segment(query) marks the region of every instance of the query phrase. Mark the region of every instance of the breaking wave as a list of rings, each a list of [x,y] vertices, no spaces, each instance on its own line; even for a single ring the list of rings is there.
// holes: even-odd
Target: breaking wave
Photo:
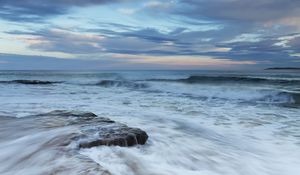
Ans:
[[[275,104],[289,104],[299,106],[300,104],[300,93],[285,92],[271,91],[259,91],[257,92],[250,92],[247,94],[243,92],[243,94],[242,94],[238,92],[225,92],[222,94],[216,94],[212,93],[208,95],[202,95],[196,96],[193,94],[183,94],[180,96],[194,99],[205,100],[211,100],[234,101],[250,103],[254,103]]]
[[[147,84],[143,83],[137,83],[132,81],[118,80],[103,80],[101,81],[95,85],[98,85],[104,87],[123,87],[136,89],[147,88],[148,86]]]
[[[245,83],[250,84],[248,83],[255,84],[276,84],[281,85],[279,84],[290,85],[300,85],[300,80],[295,80],[279,79],[275,79],[256,77],[251,77],[233,76],[198,76],[194,75],[184,79],[174,79],[176,80],[168,79],[151,79],[147,81],[158,81],[173,82],[192,83],[196,84],[213,83],[236,83],[241,84]]]
[[[288,92],[266,92],[262,97],[254,99],[256,102],[260,102],[274,104],[274,103],[281,104],[292,104],[299,105],[300,103],[300,93]]]
[[[151,84],[151,88],[145,90],[150,93],[159,93],[162,95],[171,96],[175,96],[183,98],[187,98],[195,100],[203,101],[230,102],[254,103],[277,104],[297,104],[297,107],[300,103],[300,92],[296,91],[286,90],[269,87],[267,88],[263,87],[251,86],[242,86],[220,85],[213,85],[193,86],[188,86],[184,84],[174,83],[166,83],[155,83]]]

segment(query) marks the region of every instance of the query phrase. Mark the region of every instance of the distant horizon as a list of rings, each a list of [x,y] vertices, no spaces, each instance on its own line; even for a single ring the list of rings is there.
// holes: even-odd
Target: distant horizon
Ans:
[[[300,69],[300,67],[289,67],[291,68],[283,67],[269,67],[271,68],[252,69],[244,70],[246,69],[0,69],[0,71],[213,71],[211,72],[215,71],[238,72],[246,72],[265,71],[269,71],[292,70],[296,70]]]

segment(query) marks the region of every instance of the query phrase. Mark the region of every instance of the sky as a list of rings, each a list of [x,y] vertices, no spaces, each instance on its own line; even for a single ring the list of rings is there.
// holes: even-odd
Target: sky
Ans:
[[[0,0],[0,70],[70,70],[74,69],[119,70],[193,69],[236,70],[254,70],[272,67],[300,67],[300,0],[295,0]]]

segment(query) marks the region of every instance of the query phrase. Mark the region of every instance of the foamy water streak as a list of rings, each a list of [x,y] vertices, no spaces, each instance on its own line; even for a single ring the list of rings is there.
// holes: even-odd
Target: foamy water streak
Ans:
[[[50,175],[55,174],[59,175],[68,174],[92,175],[97,174],[105,174],[105,169],[87,157],[77,153],[76,148],[75,141],[72,142],[73,138],[79,133],[79,129],[75,126],[57,127],[66,125],[61,121],[53,121],[49,118],[44,121],[36,118],[27,118],[24,120],[19,120],[15,118],[2,117],[0,118],[1,124],[0,130],[1,134],[0,147],[1,151],[0,162],[0,174],[3,175],[26,174],[31,175]]]
[[[21,129],[27,124],[10,125],[2,123],[6,118],[2,116],[0,139],[0,174],[45,174],[56,171],[62,174],[79,174],[90,170],[92,174],[100,170],[96,164],[116,175],[224,175],[296,175],[300,174],[300,117],[300,110],[297,100],[299,89],[295,83],[272,83],[278,79],[282,81],[300,81],[299,74],[240,73],[196,72],[149,72],[48,72],[44,73],[30,72],[10,72],[0,73],[0,81],[24,80],[57,81],[62,83],[43,85],[34,85],[10,83],[0,83],[0,115],[18,117],[61,109],[68,110],[78,109],[93,112],[100,116],[106,117],[147,131],[149,138],[147,145],[130,148],[112,147],[102,147],[79,150],[78,154],[59,149],[59,143],[78,131],[73,127],[64,127],[47,131],[36,128]],[[225,75],[229,77],[254,77],[264,79],[274,79],[274,81],[255,82],[230,80],[199,81],[195,83],[188,83],[176,80],[185,80],[192,76],[219,77]],[[148,81],[156,79],[169,81]]]

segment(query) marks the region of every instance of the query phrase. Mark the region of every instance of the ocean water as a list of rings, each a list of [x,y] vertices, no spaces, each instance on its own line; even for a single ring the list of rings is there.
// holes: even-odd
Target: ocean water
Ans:
[[[7,175],[21,174],[25,175],[66,174],[102,174],[109,173],[115,175],[300,175],[300,72],[231,72],[197,71],[83,71],[0,71],[0,175]],[[88,111],[134,127],[141,128],[148,133],[149,139],[146,145],[127,148],[115,146],[111,147],[102,146],[88,149],[75,149],[76,145],[61,146],[62,142],[70,137],[78,128],[68,126],[48,130],[44,130],[38,127],[30,127],[34,120],[23,120],[16,122],[15,118],[25,118],[30,115],[48,112],[53,110],[67,110]],[[39,80],[34,82],[28,80]]]

